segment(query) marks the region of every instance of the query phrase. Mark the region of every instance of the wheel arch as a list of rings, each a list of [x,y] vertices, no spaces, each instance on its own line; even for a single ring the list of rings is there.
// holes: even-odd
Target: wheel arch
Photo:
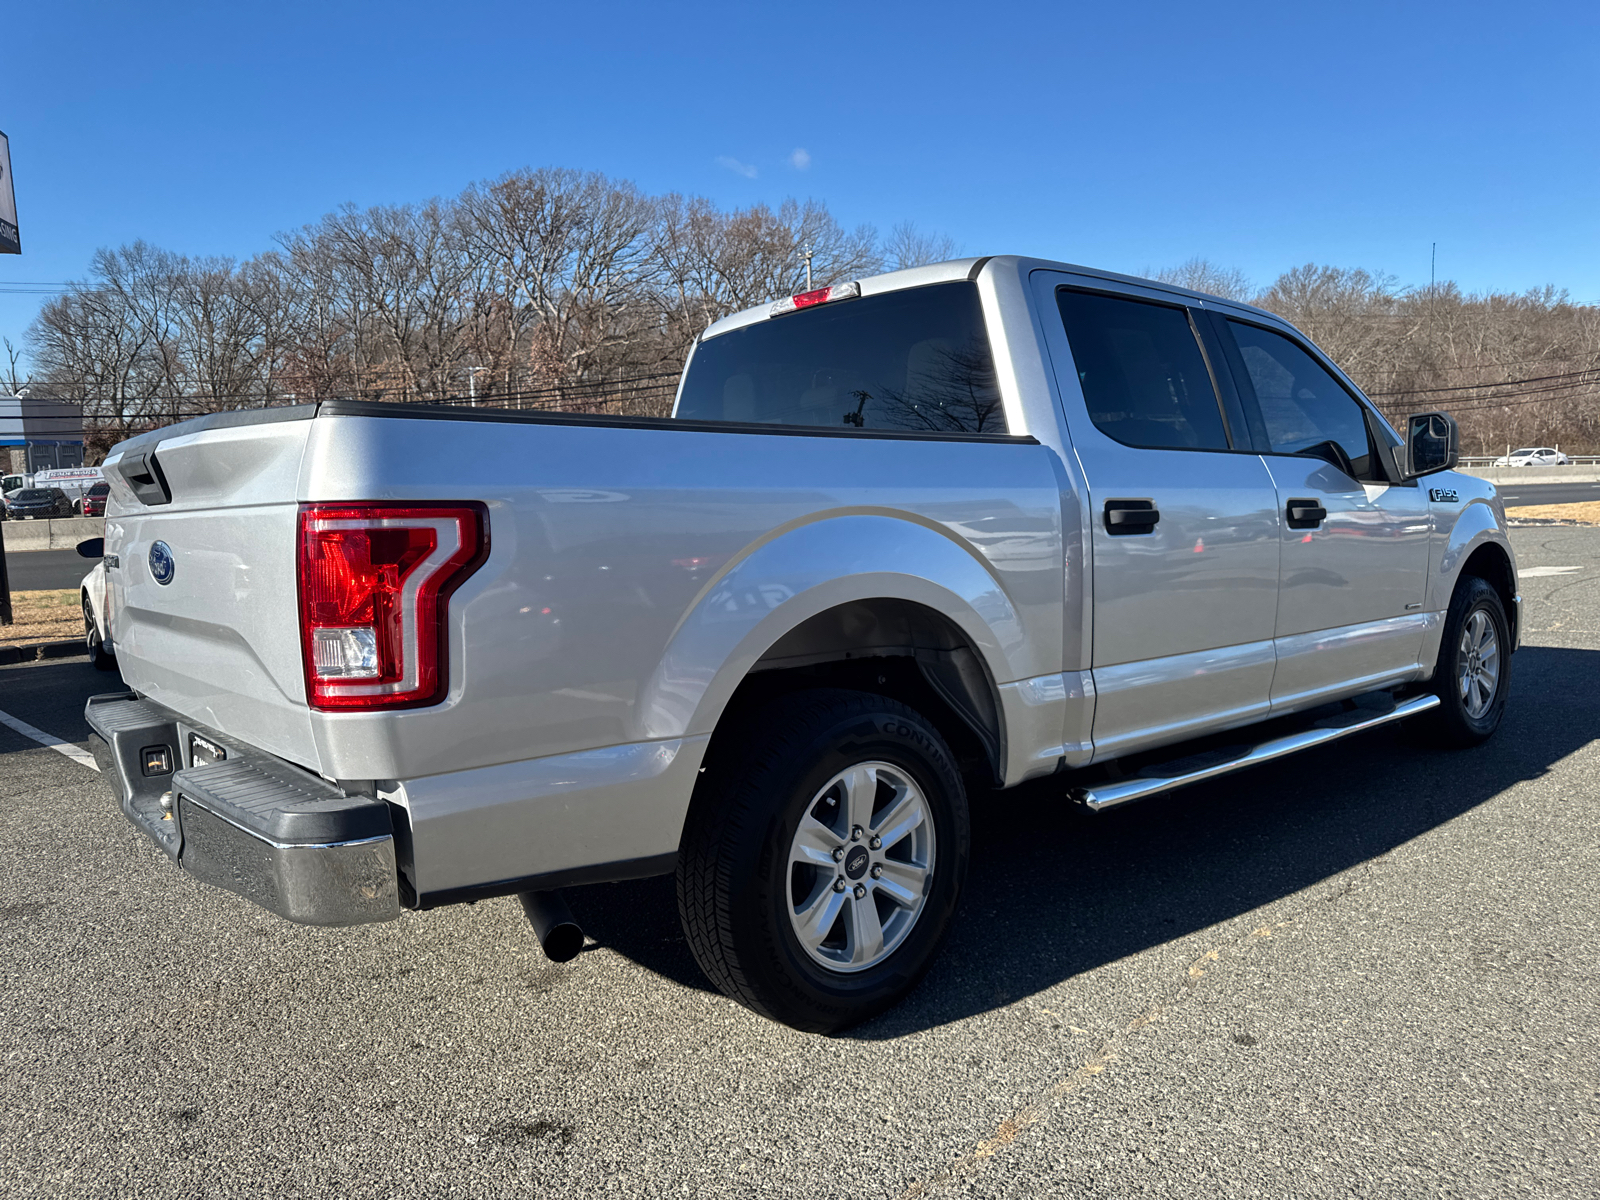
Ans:
[[[801,525],[759,546],[711,583],[680,623],[656,671],[642,691],[638,711],[642,736],[659,738],[714,734],[733,705],[813,678],[818,686],[856,686],[869,675],[863,661],[890,665],[880,686],[872,673],[868,690],[884,690],[904,700],[908,689],[939,700],[951,713],[927,714],[962,737],[976,739],[994,769],[1004,762],[1005,728],[997,685],[1025,674],[1014,661],[1030,652],[1018,612],[982,556],[944,529],[896,516],[857,513]]]
[[[1493,587],[1499,596],[1511,629],[1511,647],[1514,652],[1520,641],[1520,606],[1517,600],[1518,593],[1515,570],[1510,557],[1506,550],[1495,541],[1483,541],[1473,549],[1461,566],[1458,579],[1470,576],[1482,578]]]
[[[1515,558],[1503,525],[1495,509],[1485,500],[1474,500],[1461,511],[1449,529],[1449,535],[1435,561],[1427,604],[1428,611],[1440,613],[1447,611],[1461,578],[1469,574],[1483,578],[1497,590],[1512,628],[1512,647],[1516,646],[1520,639]]]
[[[965,772],[978,773],[997,785],[1005,775],[1006,730],[1001,695],[987,661],[959,626],[938,609],[916,601],[880,596],[843,603],[815,614],[785,633],[756,661],[737,686],[713,734],[713,741],[743,714],[754,711],[782,696],[810,688],[833,687],[868,692],[896,699],[923,714],[941,732]]]

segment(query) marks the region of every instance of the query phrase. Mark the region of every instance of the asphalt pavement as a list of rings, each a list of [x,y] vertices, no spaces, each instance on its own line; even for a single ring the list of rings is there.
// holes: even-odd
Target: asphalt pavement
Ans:
[[[1508,507],[1589,502],[1600,501],[1600,483],[1569,483],[1521,485],[1511,481],[1496,485]]]
[[[0,725],[0,1013],[0,1174],[7,1196],[1007,1196],[1579,1196],[1600,1194],[1600,1006],[1596,985],[1600,858],[1600,529],[1557,527],[1514,531],[1527,606],[1506,723],[1492,743],[1472,751],[1440,752],[1391,727],[1187,791],[1094,816],[1070,808],[1050,783],[975,799],[975,855],[956,930],[928,980],[897,1010],[839,1037],[803,1035],[765,1021],[708,990],[679,934],[670,880],[574,890],[568,898],[593,941],[572,965],[545,962],[514,900],[488,901],[345,931],[298,927],[185,877],[117,813],[95,772]],[[116,683],[78,659],[0,668],[0,710],[81,746],[83,698]]]
[[[6,563],[10,584],[13,590],[47,590],[76,588],[98,560],[82,558],[74,549],[59,550],[6,551]]]

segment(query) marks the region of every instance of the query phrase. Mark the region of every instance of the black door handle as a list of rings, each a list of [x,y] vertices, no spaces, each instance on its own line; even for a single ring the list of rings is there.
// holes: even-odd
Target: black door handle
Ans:
[[[1327,517],[1327,510],[1315,500],[1307,499],[1291,499],[1287,506],[1287,526],[1292,529],[1313,529],[1320,525]]]
[[[1108,533],[1115,536],[1123,536],[1150,533],[1159,521],[1160,513],[1149,500],[1107,500],[1104,506],[1103,522]]]

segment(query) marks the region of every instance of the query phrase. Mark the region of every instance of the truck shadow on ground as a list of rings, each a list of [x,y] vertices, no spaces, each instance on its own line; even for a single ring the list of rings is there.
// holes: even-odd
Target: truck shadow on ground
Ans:
[[[1328,747],[1107,813],[1090,814],[1066,802],[1061,780],[1042,781],[1007,792],[973,797],[974,848],[967,888],[951,934],[930,975],[900,1007],[841,1036],[866,1040],[891,1039],[1010,1004],[1081,973],[1249,912],[1373,859],[1471,810],[1517,783],[1547,775],[1555,764],[1600,736],[1600,651],[1525,646],[1516,656],[1513,690],[1505,723],[1491,743],[1468,751],[1442,751],[1421,745],[1411,729],[1386,727]],[[671,878],[575,890],[569,895],[578,918],[600,943],[685,986],[708,989],[679,931]]]

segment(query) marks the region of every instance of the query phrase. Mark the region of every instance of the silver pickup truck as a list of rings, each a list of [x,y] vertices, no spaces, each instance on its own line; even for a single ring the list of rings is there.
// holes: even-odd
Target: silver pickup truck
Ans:
[[[495,895],[521,895],[553,954],[573,952],[557,889],[675,872],[685,936],[712,982],[754,1010],[806,1030],[838,1029],[893,1004],[925,973],[955,913],[967,863],[969,804],[1007,803],[999,790],[1048,776],[1064,801],[1102,810],[1409,717],[1448,744],[1480,742],[1500,723],[1519,632],[1517,577],[1501,504],[1490,484],[1454,473],[1458,436],[1448,415],[1421,413],[1398,435],[1331,361],[1271,313],[1148,281],[1021,257],[990,257],[909,270],[814,291],[717,321],[695,343],[670,419],[631,419],[343,401],[208,416],[125,441],[111,454],[102,582],[89,586],[100,653],[116,655],[128,690],[87,704],[105,776],[127,815],[185,870],[296,921],[343,926]]]

